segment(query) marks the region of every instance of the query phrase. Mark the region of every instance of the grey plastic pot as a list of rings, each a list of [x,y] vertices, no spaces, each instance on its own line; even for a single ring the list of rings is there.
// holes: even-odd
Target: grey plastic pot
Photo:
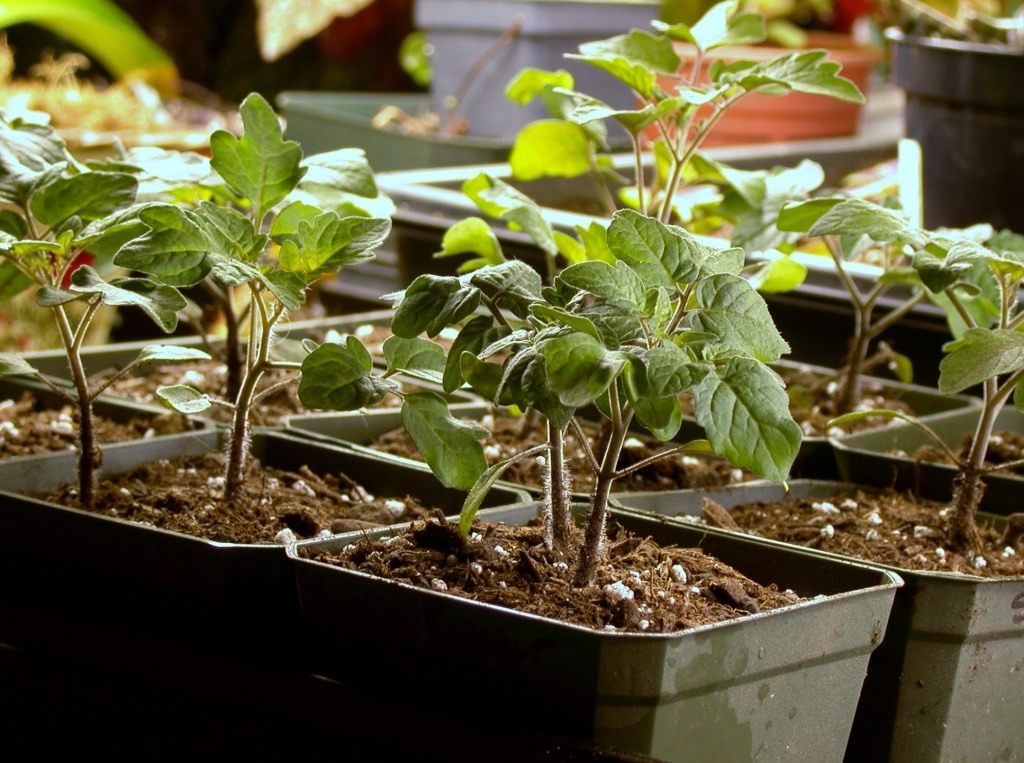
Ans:
[[[392,682],[396,692],[423,693],[436,703],[454,702],[458,708],[471,701],[475,713],[498,714],[527,731],[547,731],[673,761],[772,760],[840,760],[869,655],[884,631],[899,576],[775,547],[766,543],[713,534],[637,516],[615,515],[616,521],[661,543],[696,545],[757,580],[770,580],[814,599],[777,611],[669,634],[630,634],[599,631],[434,592],[301,558],[297,549],[290,547],[303,611],[331,668],[351,679]],[[486,520],[521,524],[537,515],[536,503],[487,513]],[[336,550],[359,539],[351,535],[298,546]]]
[[[189,612],[211,613],[222,619],[238,613],[268,624],[280,614],[285,620],[295,609],[295,590],[281,544],[241,544],[212,541],[56,504],[32,497],[75,480],[75,455],[71,452],[0,462],[0,550],[23,559],[26,569],[54,577],[71,576],[78,581],[95,576],[141,596],[141,607],[175,606]],[[266,465],[293,471],[305,465],[320,473],[343,472],[376,495],[413,495],[450,513],[458,513],[464,494],[445,487],[423,466],[397,464],[383,458],[280,433],[263,431],[253,434],[252,453]],[[147,462],[208,453],[223,448],[225,433],[215,429],[192,434],[158,437],[143,442],[106,447],[98,479],[128,472]],[[522,500],[523,492],[503,488],[487,499],[492,506]],[[117,589],[94,592],[107,598],[118,595]]]
[[[549,115],[540,101],[521,107],[505,98],[505,87],[514,74],[527,67],[551,70],[568,69],[573,75],[578,89],[621,108],[631,108],[634,99],[627,87],[595,68],[563,57],[567,53],[576,53],[580,44],[629,32],[633,28],[650,29],[650,22],[659,16],[657,0],[416,0],[415,25],[425,32],[432,49],[431,99],[434,112],[444,115],[449,97],[462,94],[457,112],[467,120],[469,135],[502,137],[511,141],[520,127]],[[506,46],[494,47],[515,23],[519,26]],[[491,52],[480,71],[473,71],[474,64]],[[462,88],[469,75],[473,77],[467,89]]]
[[[306,155],[356,145],[365,151],[370,164],[378,172],[433,167],[457,166],[505,161],[512,146],[509,139],[471,135],[409,134],[396,129],[375,127],[372,122],[375,115],[384,107],[395,106],[413,117],[430,110],[430,99],[428,95],[393,93],[345,93],[285,92],[278,96],[277,102],[284,115],[287,137],[300,142]]]
[[[933,443],[926,434],[911,424],[901,423],[882,429],[851,435],[835,443],[836,456],[843,479],[862,484],[911,489],[926,497],[941,500],[949,499],[957,469],[951,465],[915,460],[912,456],[919,448]],[[998,514],[1024,511],[1024,478],[1006,473],[993,473],[983,477],[987,486],[981,502],[981,510]],[[972,433],[981,409],[975,409],[950,411],[928,419],[928,426],[955,450]],[[1007,406],[997,417],[995,429],[1024,433],[1024,413]],[[894,455],[895,450],[905,455]]]
[[[950,573],[922,572],[879,565],[869,565],[897,572],[906,582],[897,593],[885,640],[872,656],[847,755],[849,761],[889,760],[910,763],[931,763],[935,761],[1014,760],[1024,751],[1024,693],[1019,689],[1024,665],[1024,578],[987,579]],[[709,498],[728,508],[752,502],[786,500],[787,494],[781,486],[768,483],[748,484],[707,491],[680,491],[674,494],[633,494],[615,499],[628,508],[692,522],[700,513],[703,498]],[[790,497],[824,499],[857,489],[848,483],[797,480],[790,483]],[[813,551],[824,558],[850,559],[832,553]],[[769,541],[790,548],[801,547]]]

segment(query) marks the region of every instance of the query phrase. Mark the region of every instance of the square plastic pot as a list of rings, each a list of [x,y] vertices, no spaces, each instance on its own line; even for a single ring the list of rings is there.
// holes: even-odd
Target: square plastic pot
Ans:
[[[383,107],[394,106],[415,117],[431,108],[428,95],[393,93],[348,93],[284,92],[276,99],[286,122],[286,137],[300,142],[306,155],[357,145],[366,152],[368,161],[376,172],[477,164],[505,161],[512,146],[509,139],[472,135],[409,134],[396,129],[378,128],[373,125],[373,118]]]
[[[189,614],[203,613],[227,620],[234,615],[277,627],[294,616],[296,601],[292,576],[281,544],[243,544],[213,541],[64,506],[33,497],[75,480],[75,453],[64,453],[0,462],[0,547],[6,559],[21,559],[20,573],[49,576],[60,589],[67,579],[112,581],[118,588],[94,591],[94,595],[106,599],[124,594],[142,608],[174,608]],[[343,472],[376,495],[410,494],[453,515],[461,509],[464,493],[443,487],[424,466],[397,463],[379,455],[362,453],[276,432],[258,431],[252,437],[252,453],[266,465],[292,471],[305,465],[320,473]],[[100,480],[129,472],[146,462],[207,453],[223,448],[226,434],[215,429],[191,434],[159,437],[141,442],[104,448],[103,463],[97,475]],[[523,500],[525,493],[501,487],[487,499],[491,506]]]
[[[328,659],[350,679],[393,681],[396,692],[425,692],[432,702],[472,703],[474,713],[499,714],[525,731],[549,731],[670,761],[735,760],[840,760],[869,655],[884,631],[899,576],[853,564],[817,558],[800,551],[784,551],[762,542],[717,535],[636,516],[616,515],[614,520],[663,544],[696,545],[754,578],[816,598],[779,610],[670,634],[608,633],[463,599],[302,558],[300,549],[288,548],[295,567],[302,609]],[[487,513],[486,520],[522,524],[537,515],[536,503]],[[352,535],[297,546],[336,550],[359,539]]]
[[[1024,577],[993,579],[939,572],[923,572],[872,564],[868,565],[898,573],[906,583],[897,593],[885,639],[872,656],[846,759],[852,761],[891,760],[912,763],[931,763],[935,761],[1014,760],[1024,749],[1024,693],[1020,689],[1024,660]],[[753,502],[786,500],[787,494],[781,486],[763,483],[733,486],[716,490],[623,496],[615,499],[633,511],[653,512],[690,523],[699,515],[705,496],[728,508]],[[823,499],[858,489],[848,483],[794,480],[788,497]],[[850,558],[814,550],[815,555],[832,559]],[[791,549],[803,547],[768,541]]]
[[[885,428],[851,435],[835,442],[836,456],[842,478],[855,483],[911,490],[935,500],[948,500],[957,469],[951,465],[915,460],[912,456],[920,447],[933,444],[926,434],[911,424],[901,423]],[[983,478],[987,486],[979,506],[988,513],[1003,514],[1021,511],[1024,497],[1024,478],[1007,473],[996,472]],[[956,451],[965,438],[972,435],[980,413],[980,407],[950,411],[927,419],[928,426]],[[1024,433],[1024,413],[1006,406],[996,419],[995,431],[1006,430]],[[908,455],[895,455],[893,451],[900,451]]]

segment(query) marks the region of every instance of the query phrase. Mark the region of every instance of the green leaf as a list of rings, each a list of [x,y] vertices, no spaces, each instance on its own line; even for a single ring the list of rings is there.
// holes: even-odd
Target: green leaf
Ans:
[[[300,222],[310,221],[323,213],[322,208],[300,201],[295,201],[287,205],[276,214],[269,231],[270,237],[274,240],[280,242],[287,239],[297,237]]]
[[[556,230],[553,233],[559,252],[569,264],[574,264],[587,260],[587,255],[585,245],[579,240],[568,234]]]
[[[267,242],[267,236],[258,233],[251,222],[234,210],[204,202],[195,211],[168,204],[153,205],[140,211],[139,218],[147,226],[147,231],[123,246],[114,257],[114,263],[118,266],[147,273],[172,286],[188,286],[200,282],[215,265],[212,255],[251,264],[262,254]]]
[[[364,150],[360,148],[344,148],[312,155],[301,161],[300,166],[306,171],[298,186],[318,200],[322,197],[329,201],[334,199],[338,193],[345,193],[372,199],[378,196],[379,190]]]
[[[270,267],[264,267],[259,270],[259,279],[283,306],[289,310],[298,310],[306,303],[306,280],[298,274],[285,271]]]
[[[420,338],[405,338],[391,335],[383,344],[383,351],[389,374],[399,371],[426,373],[436,377],[439,383],[442,379],[446,361],[444,349],[434,342]]]
[[[729,77],[749,91],[770,86],[780,86],[795,92],[826,96],[853,103],[863,103],[864,97],[853,82],[839,75],[842,66],[837,62],[827,59],[828,53],[822,50],[812,50],[784,55],[762,64],[755,65]]]
[[[591,403],[604,392],[614,380],[624,365],[624,360],[620,355],[608,352],[600,341],[586,334],[573,333],[544,342],[540,349],[545,362],[546,374],[550,387],[557,395],[560,402],[567,407],[579,407]]]
[[[140,352],[135,362],[140,364],[153,362],[166,363],[177,363],[210,360],[211,356],[207,353],[196,348],[171,345],[147,345]]]
[[[551,225],[544,218],[538,205],[530,198],[510,185],[488,175],[482,173],[462,183],[462,190],[485,214],[508,221],[526,232],[541,249],[553,255],[557,254],[557,245],[554,240]]]
[[[279,264],[285,271],[301,274],[307,283],[325,274],[333,273],[348,265],[373,259],[373,250],[381,245],[390,232],[391,220],[360,217],[341,217],[333,211],[327,211],[311,219],[299,221],[295,238],[284,241],[279,252]]]
[[[32,197],[30,205],[33,216],[46,226],[54,227],[75,215],[85,221],[97,220],[134,203],[138,184],[136,178],[127,173],[84,172],[68,177],[59,179],[36,192]]]
[[[598,341],[602,341],[602,336],[592,321],[584,316],[571,313],[565,310],[541,303],[530,306],[530,311],[535,317],[547,323],[559,323],[567,326],[581,333],[590,335]]]
[[[784,482],[801,444],[801,430],[790,416],[787,397],[780,378],[761,363],[749,358],[731,358],[707,375],[693,390],[695,412],[698,423],[704,428],[714,449],[735,464],[777,482]]]
[[[464,380],[461,368],[460,358],[463,352],[468,352],[474,354],[479,353],[485,345],[487,338],[493,327],[494,319],[489,315],[478,315],[469,320],[462,328],[448,351],[444,367],[442,385],[445,392],[452,392],[462,386]]]
[[[695,292],[699,310],[693,319],[693,327],[697,330],[715,334],[726,347],[765,362],[775,361],[789,351],[789,346],[782,338],[775,326],[763,298],[741,277],[725,274],[708,277],[700,281]]]
[[[509,260],[498,264],[482,268],[471,274],[469,278],[472,285],[476,287],[493,302],[522,318],[527,315],[530,305],[540,300],[542,284],[540,276],[530,266],[519,260]]]
[[[471,489],[487,468],[480,441],[491,433],[476,423],[454,419],[442,397],[432,393],[413,393],[405,396],[402,408],[402,421],[407,431],[433,472],[445,486],[465,490]]]
[[[960,338],[945,345],[942,349],[946,354],[940,364],[939,389],[945,393],[955,393],[1000,375],[1017,371],[1024,368],[1024,333],[1012,330],[980,328],[969,328]]]
[[[564,269],[557,277],[560,281],[581,290],[595,295],[622,309],[627,310],[637,316],[643,315],[646,306],[645,286],[639,275],[626,263],[619,261],[614,266],[602,261],[587,261]]]
[[[607,241],[607,228],[599,222],[593,221],[586,227],[576,225],[576,230],[586,251],[586,259],[604,261],[613,265],[616,259],[609,249]]]
[[[777,226],[781,231],[800,232],[808,232],[824,214],[842,202],[843,198],[826,198],[822,199],[814,199],[800,203],[793,203],[786,206],[780,211],[777,222]]]
[[[671,288],[694,281],[699,277],[703,265],[709,257],[720,254],[718,250],[699,243],[688,233],[679,227],[666,225],[653,218],[647,217],[631,210],[621,210],[616,212],[608,229],[608,246],[615,257],[629,265],[639,275],[645,286]]]
[[[899,210],[889,209],[860,198],[849,198],[825,210],[808,232],[812,236],[830,235],[859,237],[866,236],[877,242],[902,241],[916,246],[924,244],[923,233],[912,226],[906,213]]]
[[[486,400],[501,405],[510,405],[514,402],[508,390],[501,388],[503,377],[503,367],[495,363],[490,363],[480,360],[473,352],[463,351],[459,357],[460,371],[462,376],[474,391]]]
[[[671,40],[635,28],[630,33],[605,40],[586,43],[579,47],[580,55],[569,54],[565,57],[582,61],[605,71],[634,90],[644,99],[649,99],[656,89],[656,73],[675,74],[680,66],[680,60],[673,50]]]
[[[464,285],[459,278],[438,276],[427,274],[417,277],[401,295],[392,320],[392,332],[398,336],[412,338],[424,333],[434,337],[445,327],[459,322],[474,312],[479,305],[481,296],[479,288]]]
[[[905,355],[894,352],[887,366],[894,374],[899,381],[905,383],[913,383],[913,364],[910,358]]]
[[[766,33],[764,18],[760,15],[752,13],[736,14],[738,3],[733,0],[728,0],[712,6],[692,27],[682,23],[670,25],[655,21],[655,27],[672,39],[691,43],[705,52],[721,46],[755,44],[764,40]]]
[[[593,149],[587,133],[580,125],[567,121],[549,119],[532,122],[517,133],[509,158],[513,177],[524,182],[545,177],[560,177],[571,178],[584,175],[591,171],[593,156]]]
[[[707,375],[709,368],[708,364],[694,362],[688,353],[674,344],[666,343],[649,350],[645,360],[645,376],[646,374],[644,393],[654,397],[676,396],[689,391]]]
[[[9,376],[37,376],[40,372],[20,356],[12,353],[5,353],[0,353],[0,377]]]
[[[155,391],[157,396],[165,406],[180,413],[188,415],[194,415],[202,412],[210,408],[212,404],[209,395],[202,393],[188,385],[180,384],[160,387]]]
[[[788,292],[797,288],[805,281],[807,274],[807,267],[786,254],[775,253],[779,255],[766,261],[749,282],[758,292],[771,294]]]
[[[471,253],[476,254],[488,264],[497,264],[505,260],[499,241],[488,223],[479,217],[470,217],[459,221],[448,228],[443,237],[441,251],[433,256],[439,258]]]
[[[116,279],[109,283],[105,282],[92,267],[84,265],[78,268],[72,275],[69,291],[76,294],[89,296],[98,295],[104,304],[115,306],[132,306],[140,308],[146,314],[166,333],[172,333],[177,325],[179,311],[185,308],[187,303],[178,291],[172,287],[155,283],[149,279],[135,278]]]
[[[303,405],[310,408],[342,411],[359,409],[379,401],[399,386],[392,381],[372,376],[373,363],[370,354],[355,336],[347,336],[345,344],[326,343],[317,348],[303,359],[298,394]]]
[[[419,88],[428,88],[432,82],[433,74],[430,58],[430,53],[432,49],[424,32],[420,30],[416,30],[406,35],[399,46],[398,57],[401,67]]]
[[[508,99],[519,105],[526,105],[546,90],[556,88],[570,89],[574,87],[574,79],[569,72],[561,69],[553,71],[544,70],[532,67],[525,67],[506,86],[505,94]]]
[[[244,100],[240,108],[244,131],[241,139],[222,129],[212,134],[210,140],[212,156],[211,165],[225,181],[231,190],[248,200],[259,218],[296,187],[307,170],[300,165],[301,149],[296,142],[283,140],[280,123],[270,104],[260,94],[252,93]]]
[[[511,465],[519,459],[515,456],[508,459],[502,460],[489,467],[483,472],[469,491],[460,511],[459,528],[462,535],[467,536],[477,513],[489,491]]]

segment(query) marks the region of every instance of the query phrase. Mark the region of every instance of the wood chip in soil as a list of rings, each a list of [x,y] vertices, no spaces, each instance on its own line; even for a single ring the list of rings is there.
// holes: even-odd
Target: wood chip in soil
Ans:
[[[0,458],[40,454],[75,449],[77,444],[78,418],[77,408],[69,404],[58,409],[45,407],[31,392],[25,391],[19,398],[0,401]],[[98,443],[102,444],[122,442],[187,431],[194,428],[186,418],[169,412],[165,415],[135,416],[122,423],[94,415],[94,426]]]
[[[750,533],[871,561],[915,570],[955,572],[988,577],[1024,575],[1024,541],[1015,530],[1004,532],[988,526],[979,527],[985,547],[979,556],[969,556],[955,550],[950,542],[949,521],[951,513],[946,504],[918,499],[909,494],[890,491],[875,493],[861,491],[824,500],[795,500],[750,504],[729,509],[729,514],[739,527]]]
[[[985,464],[991,467],[1024,459],[1024,435],[1009,430],[996,432],[990,439]],[[917,460],[955,465],[946,451],[934,445],[924,445],[909,456]],[[957,452],[961,459],[967,460],[973,439],[973,434],[967,434],[963,438]],[[1000,473],[1024,476],[1024,464],[1003,470]],[[904,451],[894,451],[896,455],[907,456]]]
[[[687,456],[677,454],[643,468],[614,482],[614,491],[651,491],[720,486],[753,479],[752,473],[735,467],[724,459]],[[509,416],[495,415],[482,417],[480,423],[492,433],[485,446],[485,459],[492,464],[545,442],[544,426],[534,428],[524,437],[522,430],[523,419]],[[588,494],[593,490],[595,478],[584,450],[578,442],[574,431],[570,427],[565,438],[566,461],[572,470],[573,492]],[[515,463],[504,472],[503,479],[535,489],[544,489],[545,467],[542,461],[529,457]],[[381,435],[369,445],[376,450],[417,460],[423,459],[405,429],[398,429]],[[625,468],[669,447],[649,437],[630,435],[620,456],[618,468]],[[592,450],[599,438],[599,428],[585,423],[582,427],[590,439]]]
[[[262,466],[255,460],[249,460],[242,497],[232,506],[223,501],[224,456],[220,453],[153,462],[119,478],[97,485],[96,512],[212,540],[239,543],[280,543],[279,533],[287,528],[299,538],[379,527],[434,515],[436,511],[425,507],[411,496],[372,496],[343,474],[318,474],[303,466],[296,473]],[[69,484],[44,498],[78,508],[77,490]]]
[[[363,539],[335,554],[316,549],[302,550],[310,558],[424,588],[602,630],[665,633],[779,608],[800,601],[795,593],[759,584],[695,548],[663,547],[648,538],[633,534],[611,522],[604,557],[590,586],[578,588],[571,585],[575,561],[546,550],[537,521],[526,527],[476,523],[468,538],[461,537],[455,525],[432,520],[417,522],[400,534],[380,539]]]

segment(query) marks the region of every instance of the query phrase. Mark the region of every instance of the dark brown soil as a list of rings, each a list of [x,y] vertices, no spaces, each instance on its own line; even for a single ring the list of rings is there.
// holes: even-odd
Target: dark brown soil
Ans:
[[[648,491],[718,486],[754,478],[749,472],[734,467],[724,459],[704,458],[674,455],[644,468],[615,482],[615,491]],[[504,416],[486,416],[481,422],[493,433],[484,450],[488,463],[494,463],[544,442],[544,428],[537,428],[523,437],[521,430],[523,419]],[[594,486],[594,473],[587,463],[587,456],[570,427],[565,439],[566,459],[573,471],[573,491],[580,493],[590,493]],[[503,479],[532,488],[543,489],[545,475],[544,461],[525,459],[512,465],[503,475]],[[371,447],[381,451],[418,460],[423,458],[404,428],[383,434],[371,443]],[[665,445],[650,438],[634,435],[628,439],[620,457],[619,468],[625,468],[665,449]],[[588,435],[593,448],[600,435],[596,426],[586,424],[582,427]]]
[[[785,381],[790,400],[790,409],[795,421],[800,425],[805,436],[826,436],[830,434],[828,422],[839,415],[836,396],[840,393],[839,384],[835,376],[820,374],[806,370],[775,368]],[[864,376],[861,381],[861,398],[857,410],[886,409],[895,410],[910,414],[916,413],[898,397],[887,394],[883,385],[876,380]],[[840,433],[859,431],[885,426],[892,420],[882,417],[859,420],[838,428]]]
[[[1001,431],[994,434],[990,439],[985,463],[989,466],[995,466],[1024,459],[1024,434],[1011,431]],[[913,459],[955,465],[953,461],[945,451],[933,445],[927,445],[920,448],[912,454]],[[972,433],[964,436],[957,454],[964,460],[968,457],[973,438]],[[1024,476],[1024,465],[1020,465],[1003,471],[1003,473]]]
[[[77,409],[69,404],[59,409],[45,408],[34,395],[26,391],[17,400],[9,399],[0,401],[0,458],[40,454],[76,448],[78,423]],[[137,416],[122,424],[95,415],[94,424],[98,442],[102,444],[120,442],[188,431],[193,428],[187,419],[177,414],[170,413],[151,417]]]
[[[322,561],[470,599],[563,620],[596,629],[656,632],[670,632],[789,605],[799,600],[792,592],[781,592],[774,586],[763,587],[695,548],[661,547],[649,539],[634,535],[612,524],[604,558],[591,585],[582,589],[572,587],[573,563],[545,549],[539,526],[519,527],[478,523],[468,539],[463,539],[452,525],[429,521],[416,523],[397,536],[376,540],[364,539],[335,556],[315,551],[306,553]]]
[[[389,525],[431,515],[416,499],[407,496],[401,499],[371,496],[342,474],[316,475],[305,466],[295,473],[261,466],[257,460],[250,460],[243,496],[233,507],[222,500],[224,459],[218,452],[206,455],[159,461],[148,464],[121,478],[104,482],[97,486],[96,503],[97,513],[143,523],[212,540],[239,543],[279,543],[278,533],[287,528],[299,538],[314,537],[322,533],[341,532]],[[61,504],[77,507],[77,490],[69,485],[45,497]]]
[[[949,540],[949,512],[944,504],[890,491],[878,494],[861,492],[847,496],[836,496],[826,501],[796,500],[774,503],[755,503],[729,510],[732,519],[746,532],[909,569],[958,572],[989,577],[1024,574],[1024,541],[1015,535],[1007,535],[990,527],[980,527],[985,549],[979,558],[956,552]]]

